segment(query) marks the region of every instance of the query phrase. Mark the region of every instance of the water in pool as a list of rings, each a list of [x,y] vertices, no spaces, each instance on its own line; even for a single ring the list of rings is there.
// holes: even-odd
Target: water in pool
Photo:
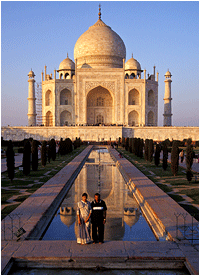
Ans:
[[[123,240],[124,241],[155,241],[156,239],[148,224],[144,218],[136,201],[130,192],[122,176],[111,157],[107,149],[96,149],[91,152],[88,159],[65,198],[46,232],[42,240],[76,240],[76,235],[78,226],[77,222],[76,213],[77,202],[81,200],[81,196],[85,191],[88,195],[88,200],[92,201],[96,192],[100,193],[102,199],[106,202],[107,208],[107,221],[105,227],[105,241]]]

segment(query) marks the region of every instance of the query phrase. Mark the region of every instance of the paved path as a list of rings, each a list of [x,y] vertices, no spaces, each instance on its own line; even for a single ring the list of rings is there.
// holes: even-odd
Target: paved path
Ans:
[[[106,242],[103,244],[99,244],[83,246],[76,243],[76,241],[24,241],[19,243],[9,242],[2,242],[2,269],[9,268],[9,262],[13,256],[13,258],[24,265],[33,264],[39,268],[45,267],[52,268],[79,269],[90,268],[94,269],[100,267],[114,269],[181,269],[185,264],[192,274],[198,275],[198,264],[197,251],[192,246],[177,244],[173,242],[142,242],[114,241]]]
[[[124,265],[127,269],[127,265],[133,266],[144,267],[145,263],[149,268],[153,264],[157,266],[161,264],[166,267],[169,260],[171,266],[181,262],[186,264],[192,274],[198,274],[199,267],[198,246],[192,246],[186,241],[183,243],[176,240],[176,222],[174,212],[185,212],[181,207],[161,190],[150,180],[145,176],[125,158],[119,158],[117,151],[111,148],[110,151],[127,182],[147,216],[149,220],[154,219],[154,224],[152,228],[160,227],[159,231],[167,234],[174,241],[156,242],[124,242],[120,241],[108,242],[101,245],[91,245],[85,246],[77,245],[75,241],[54,241],[32,240],[26,240],[24,238],[39,239],[50,221],[56,210],[71,185],[70,179],[76,176],[80,168],[84,163],[93,146],[89,146],[77,156],[64,168],[34,193],[17,208],[11,213],[11,217],[16,218],[19,213],[23,214],[20,220],[22,226],[26,231],[19,241],[14,240],[9,236],[11,224],[6,218],[2,221],[2,226],[5,226],[5,232],[2,232],[2,272],[9,267],[12,257],[23,262],[34,261],[42,266],[44,262],[54,267],[58,265],[61,267],[75,267],[87,264],[91,266],[106,265],[114,266],[112,265]],[[186,224],[190,223],[191,216],[188,213]],[[194,223],[197,223],[194,219]]]

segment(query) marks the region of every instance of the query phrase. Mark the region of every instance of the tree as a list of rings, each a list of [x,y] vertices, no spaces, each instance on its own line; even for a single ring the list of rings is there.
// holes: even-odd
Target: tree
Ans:
[[[192,140],[190,138],[187,140],[186,157],[186,176],[188,181],[191,182],[193,175],[191,169],[193,164],[194,150],[193,152]]]
[[[168,166],[168,151],[167,142],[164,141],[162,145],[163,155],[163,162],[162,166],[165,171],[166,171],[166,170]]]
[[[29,140],[25,140],[23,155],[23,174],[27,176],[29,173],[30,175],[30,169],[31,153],[31,145]]]
[[[42,142],[41,153],[41,163],[44,168],[46,165],[46,163],[47,159],[46,161],[47,157],[46,159],[47,151],[46,147],[47,145],[46,141],[44,141]]]
[[[143,152],[144,144],[144,140],[142,139],[140,139],[140,143],[139,150],[140,154],[139,155],[140,158],[143,158]]]
[[[32,169],[33,171],[37,171],[38,167],[38,141],[34,140],[32,142],[31,153],[32,151]]]
[[[147,162],[149,158],[148,157],[149,149],[148,151],[149,145],[149,139],[146,139],[145,142],[145,159]]]
[[[51,149],[51,156],[53,161],[57,160],[56,159],[56,144],[55,139],[51,139],[50,143],[51,147],[50,145]]]
[[[9,140],[8,145],[6,152],[7,162],[7,168],[8,176],[12,183],[13,178],[14,180],[15,170],[15,154],[13,149],[13,145],[11,140]]]
[[[153,158],[154,148],[153,140],[151,139],[149,140],[148,155],[148,161],[151,162],[152,162]]]
[[[65,141],[65,147],[66,153],[68,153],[72,152],[73,148],[72,147],[72,142],[70,138],[66,138]],[[79,145],[79,142],[78,143]]]
[[[127,152],[129,148],[129,138],[130,137],[126,138],[125,144],[125,148]]]
[[[160,164],[160,145],[158,144],[156,144],[156,149],[154,159],[156,167],[157,166]]]
[[[171,168],[173,176],[176,176],[178,172],[179,158],[179,151],[178,144],[176,140],[174,140],[172,144],[171,157]]]

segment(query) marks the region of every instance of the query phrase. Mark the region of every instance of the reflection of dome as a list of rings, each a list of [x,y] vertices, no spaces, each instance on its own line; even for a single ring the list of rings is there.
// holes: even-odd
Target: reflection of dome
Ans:
[[[69,227],[76,221],[76,216],[74,215],[61,215],[60,213],[60,218],[62,222],[63,223]]]
[[[67,56],[67,58],[62,61],[59,66],[59,70],[65,70],[63,69],[68,70],[75,70],[75,65],[73,61]]]
[[[132,57],[132,58],[128,60],[125,64],[125,70],[141,70],[141,68],[140,64],[137,60]]]
[[[77,60],[77,67],[80,68],[85,63],[86,63],[93,68],[98,68],[105,67],[112,68],[123,67],[123,61],[126,57],[126,49],[123,41],[117,33],[115,32],[108,26],[99,18],[99,20],[85,32],[80,36],[75,45],[74,50],[74,60],[78,59]]]
[[[131,227],[136,224],[136,223],[139,219],[140,215],[140,212],[138,208],[135,213],[135,215],[124,215],[124,222],[130,227]]]

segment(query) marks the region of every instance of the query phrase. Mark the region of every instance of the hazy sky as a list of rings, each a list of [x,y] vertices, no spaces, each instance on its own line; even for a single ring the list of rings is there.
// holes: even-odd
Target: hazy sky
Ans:
[[[159,86],[158,90],[159,98],[159,108],[158,125],[163,126],[164,92],[164,76],[168,69],[172,74],[172,124],[176,126],[198,126],[199,120],[199,1],[193,1],[87,1],[1,1],[1,106],[2,126],[13,125],[27,125],[28,98],[28,74],[32,67],[36,77],[36,82],[41,82],[41,72],[47,64],[47,74],[53,73],[54,69],[58,69],[61,61],[66,58],[68,53],[70,58],[74,61],[73,52],[76,41],[86,30],[98,20],[98,5],[101,4],[102,20],[116,32],[124,41],[126,48],[126,62],[132,55],[141,65],[141,69],[146,69],[148,74],[152,74],[154,64],[159,74]]]

